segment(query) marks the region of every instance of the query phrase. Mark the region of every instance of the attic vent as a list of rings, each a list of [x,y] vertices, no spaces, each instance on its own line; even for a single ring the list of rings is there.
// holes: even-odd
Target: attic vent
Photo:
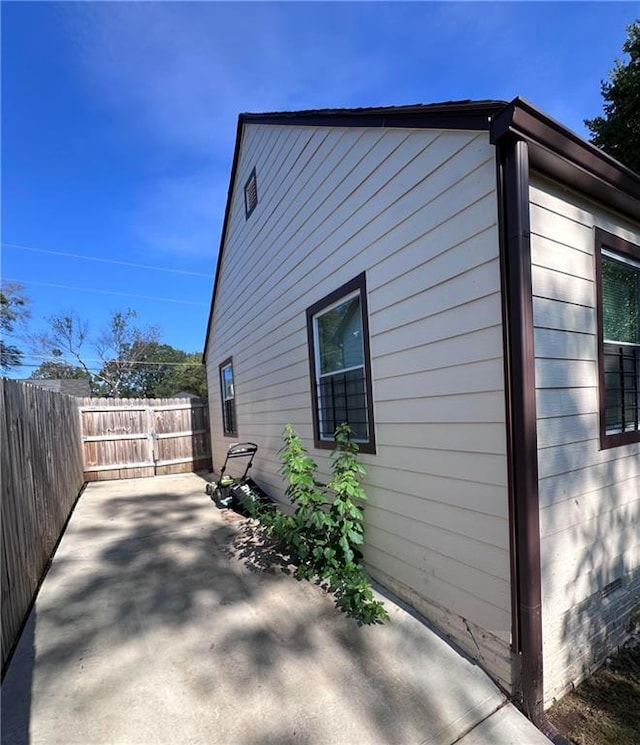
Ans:
[[[258,201],[257,183],[255,166],[244,187],[245,211],[246,219],[248,219],[257,205]]]
[[[618,578],[607,585],[601,590],[601,597],[605,598],[609,596],[618,590],[622,588],[622,578]]]

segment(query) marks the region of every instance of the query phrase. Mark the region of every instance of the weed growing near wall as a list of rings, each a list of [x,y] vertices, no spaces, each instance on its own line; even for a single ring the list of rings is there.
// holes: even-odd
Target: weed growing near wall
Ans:
[[[287,482],[286,495],[295,509],[292,515],[259,509],[256,515],[269,537],[287,555],[296,566],[295,576],[299,579],[319,578],[327,583],[334,594],[338,607],[362,624],[369,624],[389,619],[383,603],[374,599],[372,590],[361,563],[362,555],[360,549],[364,539],[363,510],[366,495],[360,483],[365,472],[357,457],[358,447],[351,439],[349,426],[342,423],[335,433],[336,447],[332,454],[332,477],[328,485],[321,484],[316,478],[317,465],[309,455],[292,426],[287,424],[283,434],[284,445],[280,452],[282,464],[281,472]]]

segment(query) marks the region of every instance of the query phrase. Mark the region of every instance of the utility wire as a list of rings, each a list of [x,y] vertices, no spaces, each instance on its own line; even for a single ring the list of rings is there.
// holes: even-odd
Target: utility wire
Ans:
[[[126,361],[126,364],[132,365],[149,366],[157,365],[162,366],[171,365],[182,366],[186,365],[191,366],[199,365],[200,363],[193,362],[189,363],[157,363],[135,362]],[[39,368],[44,362],[54,362],[54,361],[50,359],[48,360],[43,360],[40,364],[32,363],[22,363],[17,367],[26,368]],[[56,362],[67,367],[70,367],[75,369],[84,370],[82,366],[65,361],[61,362],[58,358],[55,362]],[[109,362],[107,362],[99,366],[87,365],[87,370],[98,372],[102,370],[106,366],[108,366]],[[111,362],[125,362],[120,360],[114,360]]]
[[[202,363],[193,361],[177,362],[159,362],[147,361],[129,360],[118,358],[114,358],[110,360],[101,360],[97,358],[85,358],[84,362],[100,363],[100,365],[107,365],[112,363],[138,365],[159,366],[186,366],[199,365]],[[74,367],[81,366],[63,358],[46,355],[31,354],[25,353],[24,357],[42,360],[40,364],[47,362]],[[32,366],[30,363],[22,366]]]
[[[206,303],[162,297],[150,296],[115,291],[64,285],[27,279],[5,278],[5,281],[36,285],[71,290],[123,296],[156,301],[167,302],[190,305],[201,307],[206,307]]]
[[[66,252],[37,248],[20,244],[4,243],[3,241],[2,247],[12,248],[20,250],[73,258],[82,260],[113,264],[156,271],[203,277],[211,279],[213,275],[205,273],[140,264],[120,260],[101,258]]]

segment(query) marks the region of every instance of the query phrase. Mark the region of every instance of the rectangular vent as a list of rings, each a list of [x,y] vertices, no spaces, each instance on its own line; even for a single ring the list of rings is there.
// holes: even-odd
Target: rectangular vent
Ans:
[[[248,219],[254,210],[258,203],[257,180],[255,167],[254,167],[244,187],[245,211],[246,219]]]
[[[617,579],[608,584],[602,589],[601,593],[601,597],[605,598],[609,596],[618,590],[622,588],[622,578],[617,578]]]

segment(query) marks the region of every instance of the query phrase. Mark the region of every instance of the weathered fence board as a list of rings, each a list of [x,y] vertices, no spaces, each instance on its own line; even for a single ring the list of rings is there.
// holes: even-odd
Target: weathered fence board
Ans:
[[[208,409],[205,401],[190,399],[104,399],[88,398],[79,400],[82,426],[85,468],[84,475],[86,481],[141,477],[208,469],[212,466],[208,422]]]
[[[83,483],[82,444],[77,398],[14,381],[0,378],[0,435],[2,443],[2,500],[1,509],[2,565],[1,576],[2,662],[4,666],[42,575]]]

